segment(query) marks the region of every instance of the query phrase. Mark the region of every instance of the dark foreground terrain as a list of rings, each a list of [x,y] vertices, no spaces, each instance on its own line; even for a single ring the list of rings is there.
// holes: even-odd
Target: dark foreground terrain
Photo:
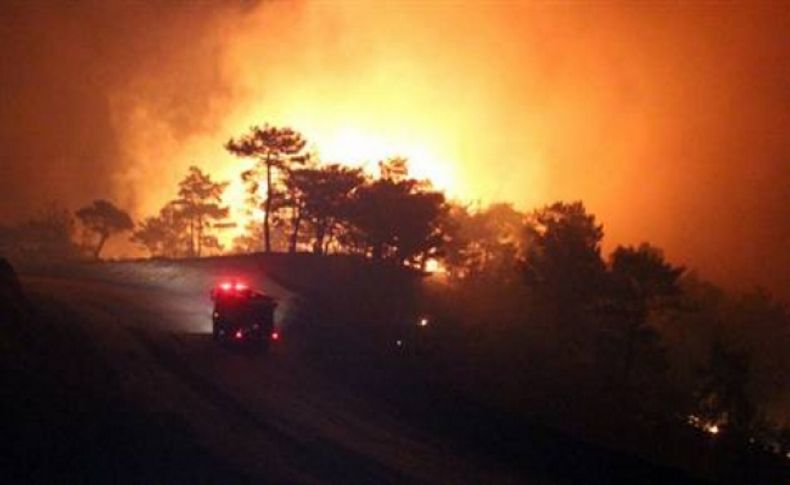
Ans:
[[[8,270],[4,273],[2,299],[1,365],[3,374],[2,475],[6,482],[242,483],[246,482],[425,483],[685,483],[693,476],[628,455],[600,448],[474,402],[432,378],[418,359],[406,359],[370,335],[388,334],[384,331],[361,335],[359,327],[347,324],[348,314],[362,320],[399,298],[397,276],[379,294],[342,292],[344,313],[309,281],[316,278],[315,268],[288,269],[288,264],[228,259],[202,262],[118,264],[63,269],[21,276],[19,287]],[[269,352],[219,347],[210,340],[210,304],[207,292],[214,280],[229,275],[239,275],[280,300],[277,316],[283,337]],[[349,287],[368,287],[365,274],[346,274]]]

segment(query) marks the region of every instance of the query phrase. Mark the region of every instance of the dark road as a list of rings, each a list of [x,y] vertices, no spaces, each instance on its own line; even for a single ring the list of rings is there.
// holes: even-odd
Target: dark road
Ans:
[[[401,419],[398,405],[370,392],[363,382],[370,377],[370,368],[359,368],[359,379],[344,366],[342,376],[330,362],[343,358],[341,349],[326,351],[334,342],[316,341],[328,335],[308,326],[321,324],[294,314],[293,294],[267,279],[256,283],[282,301],[277,317],[285,337],[266,353],[217,346],[210,339],[210,307],[206,292],[199,282],[164,284],[137,284],[79,279],[27,278],[22,283],[35,300],[45,301],[50,310],[70,315],[96,343],[104,357],[120,375],[124,394],[139,407],[160,414],[175,416],[188,427],[201,446],[243,473],[266,481],[370,483],[405,482],[522,482],[519,474],[485,457],[474,457],[445,438],[414,427],[410,420]]]

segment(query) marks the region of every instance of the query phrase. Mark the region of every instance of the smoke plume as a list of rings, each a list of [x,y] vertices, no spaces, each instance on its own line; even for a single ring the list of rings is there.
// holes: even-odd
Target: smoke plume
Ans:
[[[760,284],[784,294],[790,286],[790,223],[787,218],[790,111],[789,14],[783,4],[655,5],[581,4],[563,5],[474,2],[347,2],[9,3],[0,8],[2,87],[0,94],[0,218],[7,221],[26,216],[38,204],[57,198],[73,208],[105,195],[141,216],[154,212],[167,199],[188,166],[196,163],[220,178],[235,179],[243,164],[223,151],[222,143],[254,123],[288,124],[304,132],[325,159],[363,164],[391,154],[410,156],[416,175],[430,178],[456,198],[468,201],[508,200],[525,209],[560,199],[583,199],[605,224],[608,245],[649,241],[666,249],[670,259],[701,269],[704,275],[738,288]],[[228,195],[231,202],[242,198],[237,183]]]

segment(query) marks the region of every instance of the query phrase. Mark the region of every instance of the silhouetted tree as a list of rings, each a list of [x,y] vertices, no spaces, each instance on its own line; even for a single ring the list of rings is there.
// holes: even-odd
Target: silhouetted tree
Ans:
[[[440,221],[441,229],[444,236],[444,251],[442,259],[449,276],[456,282],[471,273],[470,265],[472,266],[469,248],[472,242],[469,231],[471,214],[466,205],[453,201],[445,203],[445,210]]]
[[[679,278],[685,269],[678,267],[674,267],[666,261],[660,249],[644,243],[637,248],[620,246],[611,254],[609,272],[609,292],[601,304],[609,322],[610,338],[622,343],[620,380],[621,385],[627,386],[634,367],[637,355],[656,354],[658,335],[648,324],[648,317],[651,312],[660,311],[667,307],[671,298],[680,295]]]
[[[449,220],[444,231],[447,237],[445,261],[453,274],[460,277],[486,275],[497,278],[509,279],[515,268],[517,256],[523,245],[523,235],[525,216],[506,203],[491,204],[484,209],[472,212],[461,206],[451,206],[448,212]]]
[[[398,209],[398,202],[406,198],[408,194],[404,187],[385,180],[378,180],[359,189],[355,195],[349,207],[349,220],[359,232],[359,236],[366,249],[370,249],[373,259],[381,259],[388,255],[388,249],[395,246],[398,232],[397,222],[393,216]]]
[[[228,216],[228,208],[220,205],[223,193],[229,182],[214,182],[209,175],[203,172],[197,166],[191,166],[187,175],[179,184],[178,198],[175,202],[187,222],[189,234],[188,242],[189,255],[200,257],[204,246],[220,249],[219,243],[216,237],[209,237],[206,233],[212,226],[212,221],[222,220]]]
[[[162,208],[156,217],[149,217],[139,224],[132,236],[131,240],[144,246],[152,256],[181,257],[189,254],[189,243],[188,222],[177,203],[171,201]]]
[[[353,237],[368,249],[373,259],[391,258],[401,263],[409,261],[423,265],[428,258],[436,255],[443,242],[440,221],[444,208],[444,197],[442,193],[431,190],[429,184],[408,178],[398,172],[389,170],[390,164],[384,162],[381,166],[381,178],[359,187],[354,193],[349,205],[348,221],[354,228]],[[403,159],[396,159],[395,165],[400,166]]]
[[[237,156],[256,159],[256,166],[242,174],[242,178],[247,185],[248,192],[253,195],[257,194],[261,179],[265,180],[266,194],[263,207],[264,213],[263,227],[264,237],[264,246],[267,253],[271,251],[270,227],[270,220],[273,208],[273,201],[276,196],[274,189],[274,170],[282,170],[288,168],[294,163],[300,163],[305,160],[305,156],[302,152],[306,143],[301,134],[290,128],[281,128],[265,125],[263,127],[253,126],[248,133],[236,139],[229,140],[225,146],[227,150]]]
[[[775,422],[781,419],[774,410],[785,407],[788,399],[788,378],[790,371],[790,315],[786,306],[773,298],[765,291],[760,288],[728,298],[720,310],[717,337],[724,349],[746,361],[749,373],[746,389],[748,402],[755,408],[755,414],[759,412]],[[741,418],[748,416],[745,412]]]
[[[560,325],[571,331],[565,338],[583,339],[590,335],[582,335],[580,323],[590,321],[589,313],[604,289],[605,277],[605,266],[600,254],[600,245],[603,234],[602,226],[596,223],[594,215],[588,214],[581,202],[566,203],[558,202],[533,212],[528,218],[525,233],[525,245],[522,268],[525,281],[550,309]]]
[[[111,235],[122,232],[132,230],[134,225],[128,213],[118,208],[110,202],[105,200],[96,200],[90,205],[79,209],[76,213],[77,217],[86,229],[96,234],[97,240],[96,244],[93,250],[93,257],[98,260],[102,249],[107,240]]]
[[[396,244],[396,256],[399,262],[411,262],[419,265],[423,270],[429,258],[440,258],[444,239],[441,231],[440,220],[444,208],[444,195],[440,192],[423,190],[419,190],[414,192],[403,201],[403,207],[396,217],[400,219]]]
[[[310,224],[314,231],[313,242],[313,251],[317,254],[323,254],[328,243],[335,234],[337,228],[346,215],[353,191],[360,187],[365,179],[360,169],[344,167],[338,164],[333,164],[319,167],[297,169],[290,171],[285,181],[290,193],[294,194],[293,206],[299,216],[294,220],[291,244],[291,250],[295,249],[301,219],[307,220]]]
[[[749,429],[755,416],[755,409],[749,397],[750,373],[749,358],[745,353],[726,348],[722,341],[717,340],[713,345],[710,354],[708,364],[703,370],[703,380],[699,395],[699,413],[704,421],[724,427],[737,434],[743,434]]]
[[[131,237],[130,240],[145,247],[151,256],[160,256],[164,251],[165,229],[161,218],[157,217],[149,217],[138,224]]]
[[[16,259],[34,262],[46,262],[58,260],[78,259],[80,251],[74,241],[75,231],[75,223],[72,213],[67,209],[53,202],[36,212],[34,216],[13,229],[8,237],[14,242],[9,245],[7,255],[14,255]]]
[[[676,310],[669,312],[655,323],[665,344],[674,384],[678,389],[677,394],[690,402],[683,403],[689,413],[699,413],[707,407],[709,415],[700,414],[710,422],[719,419],[710,410],[719,407],[718,398],[711,401],[711,389],[717,388],[711,382],[724,380],[711,377],[717,368],[732,374],[739,374],[734,369],[744,366],[748,370],[742,380],[747,384],[740,386],[745,396],[734,400],[748,403],[744,415],[764,416],[768,423],[780,423],[784,416],[776,413],[787,401],[786,384],[790,369],[790,318],[786,306],[775,300],[764,291],[758,290],[739,295],[732,295],[690,271],[680,279],[682,305]],[[719,355],[714,359],[714,347]],[[700,369],[707,370],[700,375]]]
[[[602,280],[604,265],[600,255],[600,243],[603,236],[603,227],[595,222],[595,216],[587,213],[581,202],[567,203],[558,202],[533,212],[526,227],[527,239],[524,262],[524,275],[528,284],[542,287],[561,301],[586,301]]]
[[[280,230],[274,233],[286,234],[288,240],[286,245],[289,253],[296,253],[299,242],[304,242],[304,234],[301,229],[306,225],[304,210],[304,200],[298,186],[294,182],[292,174],[295,169],[285,169],[282,179],[282,189],[278,197],[274,198],[272,205],[272,224]],[[315,168],[314,165],[309,168]]]

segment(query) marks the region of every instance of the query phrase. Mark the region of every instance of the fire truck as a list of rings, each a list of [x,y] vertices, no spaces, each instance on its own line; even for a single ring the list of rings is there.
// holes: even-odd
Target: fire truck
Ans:
[[[276,300],[272,297],[251,289],[246,283],[238,281],[223,281],[211,290],[211,298],[214,304],[212,315],[212,333],[214,340],[220,343],[256,343],[266,347],[272,341],[278,340],[280,336],[275,326],[274,313],[277,306]]]

